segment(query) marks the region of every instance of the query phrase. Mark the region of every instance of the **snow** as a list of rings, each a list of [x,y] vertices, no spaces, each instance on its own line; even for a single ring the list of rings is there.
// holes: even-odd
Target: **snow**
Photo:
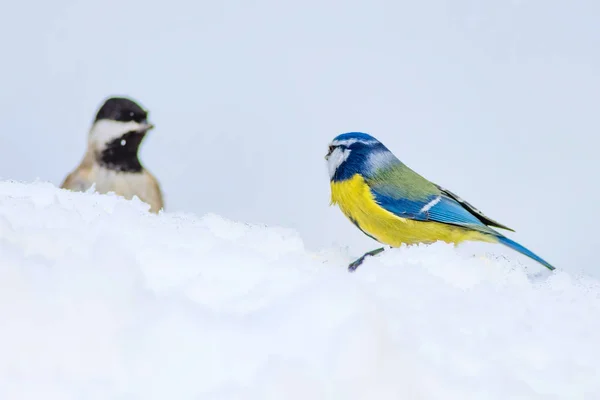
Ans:
[[[182,213],[149,214],[145,204],[111,195],[66,192],[46,182],[23,183],[0,181],[0,399],[503,399],[600,399],[600,282],[590,277],[572,275],[560,269],[552,273],[532,264],[528,268],[512,259],[469,253],[445,244],[396,249],[368,259],[353,275],[345,267],[356,255],[338,247],[314,253],[306,249],[301,238],[292,230],[231,221],[210,213],[201,217]]]

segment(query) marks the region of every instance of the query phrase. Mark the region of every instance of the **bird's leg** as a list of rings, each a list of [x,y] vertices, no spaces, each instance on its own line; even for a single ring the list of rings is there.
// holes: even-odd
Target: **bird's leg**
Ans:
[[[384,251],[386,249],[383,247],[367,252],[362,256],[353,262],[349,264],[348,269],[351,272],[355,271],[364,261],[367,256],[374,256]]]

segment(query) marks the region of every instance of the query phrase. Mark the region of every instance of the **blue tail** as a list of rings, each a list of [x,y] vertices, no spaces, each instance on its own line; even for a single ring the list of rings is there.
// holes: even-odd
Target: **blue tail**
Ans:
[[[549,269],[553,270],[556,268],[532,252],[523,246],[517,243],[506,237],[502,236],[497,236],[499,243],[503,244],[512,249],[540,263]]]

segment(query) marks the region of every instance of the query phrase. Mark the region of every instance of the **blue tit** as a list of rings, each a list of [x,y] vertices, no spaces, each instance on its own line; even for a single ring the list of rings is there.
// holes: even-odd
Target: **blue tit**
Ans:
[[[553,266],[523,246],[506,237],[491,227],[514,231],[493,220],[455,194],[426,179],[409,168],[380,142],[368,134],[357,132],[340,134],[331,142],[326,157],[330,179],[332,205],[338,205],[346,217],[364,233],[376,241],[394,247],[423,243],[428,244],[441,241],[457,245],[465,241],[477,241],[502,244],[540,263],[549,269],[554,270]],[[348,266],[353,272],[366,258],[382,252],[384,247],[366,253]]]

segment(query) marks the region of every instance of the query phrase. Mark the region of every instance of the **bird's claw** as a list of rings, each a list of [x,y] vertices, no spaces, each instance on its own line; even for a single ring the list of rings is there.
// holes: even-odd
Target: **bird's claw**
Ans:
[[[348,269],[349,272],[354,272],[364,261],[368,256],[374,256],[384,251],[386,249],[383,247],[376,249],[368,252],[353,262],[349,264]]]
[[[365,256],[366,255],[361,256],[361,257],[349,264],[348,268],[349,272],[353,272],[364,262]]]

